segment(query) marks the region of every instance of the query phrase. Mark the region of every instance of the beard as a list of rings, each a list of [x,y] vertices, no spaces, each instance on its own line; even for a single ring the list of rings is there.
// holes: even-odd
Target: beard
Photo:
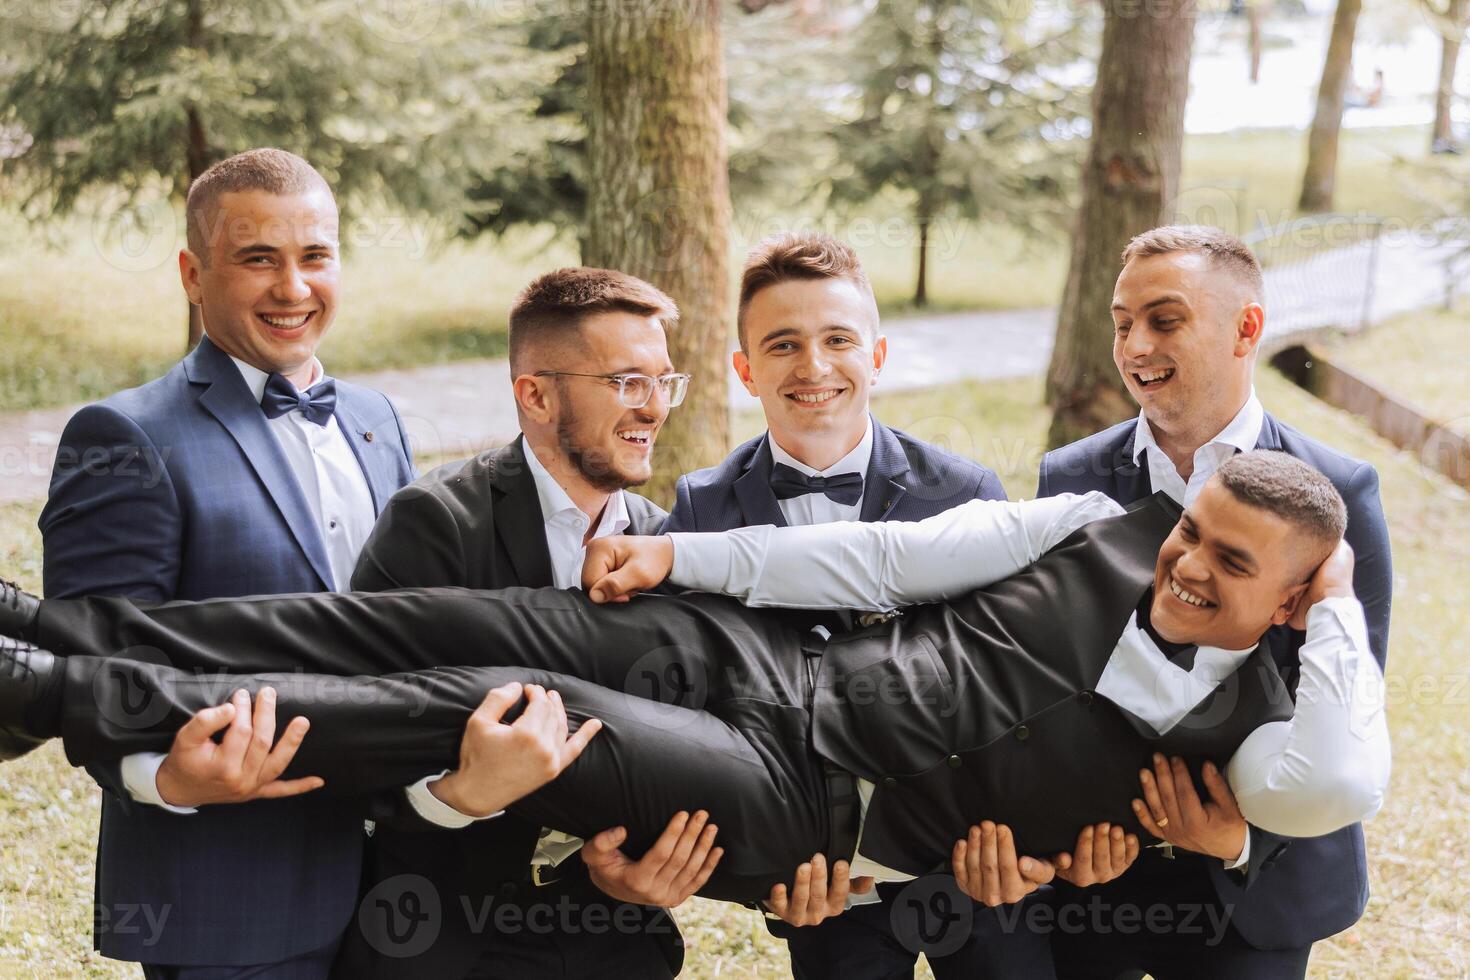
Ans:
[[[614,454],[603,448],[589,449],[579,444],[576,433],[580,420],[579,416],[568,405],[557,423],[557,442],[562,452],[588,484],[599,491],[608,493],[640,485],[647,482],[648,477],[631,477],[619,468]],[[647,422],[652,427],[652,419]]]

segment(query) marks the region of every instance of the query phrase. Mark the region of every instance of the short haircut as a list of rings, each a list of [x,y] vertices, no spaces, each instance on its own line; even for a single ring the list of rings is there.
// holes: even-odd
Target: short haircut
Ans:
[[[742,272],[737,320],[737,330],[742,350],[747,346],[744,322],[749,303],[761,289],[792,280],[848,279],[872,300],[872,287],[854,250],[845,243],[829,235],[809,232],[788,232],[767,237],[755,245],[747,255]]]
[[[675,303],[668,295],[644,280],[613,270],[585,267],[567,267],[548,273],[534,280],[518,295],[509,313],[509,357],[513,374],[521,374],[530,349],[543,344],[573,339],[585,320],[592,315],[616,311],[657,318],[666,329],[678,320],[679,312]]]
[[[1206,255],[1215,267],[1228,270],[1248,285],[1258,301],[1264,299],[1264,280],[1259,262],[1250,248],[1239,238],[1215,227],[1199,225],[1170,225],[1153,229],[1132,238],[1121,254],[1124,266],[1134,259],[1179,252],[1192,252]]]
[[[220,196],[226,193],[253,190],[279,195],[297,194],[320,188],[331,194],[330,186],[317,170],[301,157],[287,151],[274,148],[257,148],[233,155],[210,166],[190,185],[186,206],[187,247],[206,265],[209,259],[210,235]]]
[[[1330,553],[1347,529],[1347,511],[1343,499],[1331,481],[1314,467],[1286,453],[1273,450],[1256,450],[1236,455],[1220,466],[1214,476],[1238,501],[1276,515],[1306,533],[1320,547],[1307,549],[1312,558],[1311,569]]]

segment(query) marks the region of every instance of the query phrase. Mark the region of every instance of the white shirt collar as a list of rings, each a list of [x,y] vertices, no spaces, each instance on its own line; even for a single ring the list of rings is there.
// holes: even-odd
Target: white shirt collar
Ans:
[[[269,373],[232,355],[228,355],[236,366],[256,402],[261,402],[269,377]],[[306,390],[324,380],[324,370],[319,360],[313,356],[311,378],[306,386]]]
[[[534,481],[544,522],[549,524],[555,520],[584,514],[541,462],[523,434],[521,440],[523,452]],[[611,494],[602,514],[595,537],[622,533],[631,523],[623,490],[618,490]]]
[[[1233,419],[1214,437],[1196,452],[1202,452],[1213,446],[1227,446],[1242,452],[1253,450],[1257,444],[1264,419],[1264,410],[1252,385],[1248,399]],[[1137,463],[1144,449],[1151,448],[1161,453],[1151,427],[1144,414],[1140,412],[1136,424],[1133,453],[1133,462]]]
[[[780,446],[772,435],[767,434],[774,462],[787,465],[797,470],[806,476],[827,476],[844,473],[855,472],[866,477],[870,461],[873,443],[873,424],[869,415],[865,432],[861,440],[849,453],[824,470],[818,470],[798,460]]]

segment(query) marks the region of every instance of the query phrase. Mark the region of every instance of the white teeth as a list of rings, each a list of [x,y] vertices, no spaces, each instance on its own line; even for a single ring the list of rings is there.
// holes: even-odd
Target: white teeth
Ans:
[[[1165,369],[1161,370],[1148,372],[1139,372],[1137,375],[1141,382],[1145,383],[1149,383],[1167,378],[1172,374],[1172,369]]]
[[[651,440],[652,430],[629,430],[617,433],[619,437],[627,441],[645,443]]]
[[[820,403],[829,400],[839,394],[839,391],[833,390],[820,393],[809,394],[803,393],[794,393],[792,397],[799,401],[806,403]]]
[[[1176,597],[1189,604],[1199,607],[1207,607],[1213,604],[1204,599],[1185,590],[1171,577],[1170,582],[1171,591]]]
[[[271,325],[283,328],[293,328],[298,327],[304,324],[310,314],[303,314],[298,316],[288,317],[283,317],[260,314],[262,318]]]

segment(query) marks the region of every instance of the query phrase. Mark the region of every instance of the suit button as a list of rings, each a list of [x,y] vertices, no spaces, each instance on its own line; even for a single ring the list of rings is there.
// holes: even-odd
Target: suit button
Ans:
[[[960,756],[956,754],[952,754],[947,758],[946,762],[949,767],[953,769],[961,768],[963,761]]]
[[[1087,691],[1083,690],[1078,696],[1080,703],[1084,706],[1090,706],[1093,702],[1093,695],[1091,691]]]
[[[374,441],[374,435],[372,431],[368,431],[364,433],[364,437],[365,441],[370,443]]]
[[[1017,740],[1022,741],[1028,739],[1031,733],[1027,725],[1021,724],[1016,727],[1014,731],[1014,735]]]
[[[888,788],[894,788],[897,784],[897,779],[891,776],[883,778],[882,783],[883,787]]]

